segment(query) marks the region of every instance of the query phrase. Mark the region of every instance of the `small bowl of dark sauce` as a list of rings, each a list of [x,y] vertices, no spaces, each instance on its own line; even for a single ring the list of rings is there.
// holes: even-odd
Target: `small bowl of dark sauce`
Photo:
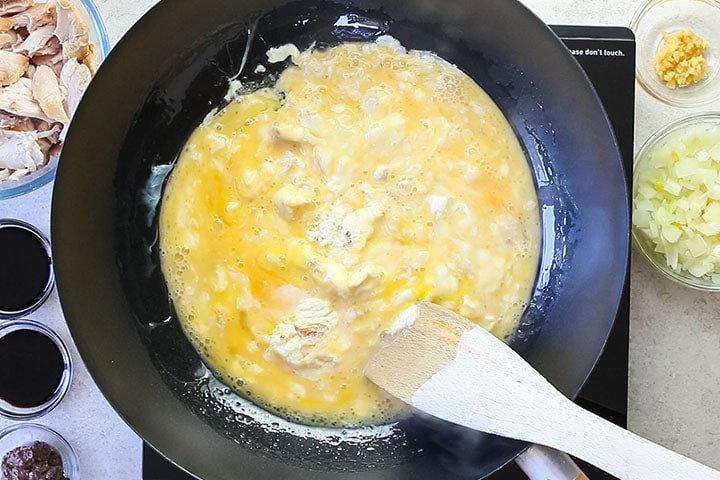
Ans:
[[[55,283],[52,262],[51,250],[49,241],[35,226],[19,220],[11,219],[0,219],[0,252],[4,252],[0,271],[0,320],[19,318],[33,312],[41,306],[51,293]]]
[[[39,417],[49,412],[59,404],[69,388],[72,378],[72,362],[68,349],[60,337],[50,329],[35,321],[24,319],[0,323],[0,415],[14,420],[26,420]]]
[[[45,426],[32,423],[20,423],[8,427],[0,431],[0,475],[1,479],[36,478],[59,480],[79,480],[79,464],[77,456],[70,444],[57,432]]]

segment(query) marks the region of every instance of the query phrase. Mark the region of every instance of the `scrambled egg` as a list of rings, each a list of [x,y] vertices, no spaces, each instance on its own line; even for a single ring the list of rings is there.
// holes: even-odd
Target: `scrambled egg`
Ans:
[[[539,251],[539,219],[536,193],[526,159],[509,124],[489,97],[466,74],[431,53],[406,51],[394,38],[384,37],[373,43],[349,43],[322,50],[300,52],[290,45],[268,52],[271,60],[291,59],[291,63],[273,86],[239,96],[224,109],[208,117],[189,139],[166,187],[160,218],[161,263],[183,328],[212,367],[241,392],[275,413],[306,423],[342,426],[392,420],[401,408],[363,376],[364,362],[385,331],[401,329],[407,321],[403,313],[420,298],[445,305],[503,337],[513,330],[526,304],[536,275]]]

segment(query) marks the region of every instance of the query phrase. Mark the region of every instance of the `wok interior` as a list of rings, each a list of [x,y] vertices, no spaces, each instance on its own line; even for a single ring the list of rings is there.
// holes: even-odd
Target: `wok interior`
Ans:
[[[565,394],[575,396],[598,356],[612,325],[623,284],[627,255],[627,191],[611,129],[587,81],[556,38],[534,17],[515,2],[394,3],[381,10],[370,1],[353,7],[327,2],[274,3],[218,1],[201,16],[189,1],[162,3],[148,14],[119,45],[119,50],[145,49],[133,58],[111,55],[91,86],[71,128],[58,175],[53,210],[59,291],[72,333],[95,380],[121,415],[153,446],[191,472],[207,478],[233,478],[239,467],[253,478],[482,478],[512,459],[523,447],[521,443],[476,433],[427,418],[411,417],[395,426],[376,429],[331,431],[307,427],[283,428],[284,422],[256,408],[215,380],[184,335],[173,311],[159,266],[157,214],[163,183],[187,137],[211,109],[222,105],[230,77],[261,86],[281,65],[263,74],[252,73],[268,48],[291,42],[302,48],[369,39],[388,32],[408,48],[431,50],[460,67],[488,92],[507,116],[526,151],[537,183],[543,229],[543,250],[535,291],[512,344]],[[94,139],[82,139],[82,130],[97,121],[93,106],[103,103],[118,109]],[[136,77],[123,79],[122,92],[136,92],[121,101],[108,99],[115,74],[139,69]],[[70,211],[84,200],[92,203],[87,215],[76,219]],[[101,155],[96,166],[83,166],[82,156]],[[79,293],[87,286],[98,292],[98,298],[86,299]],[[168,31],[152,32],[163,18]],[[105,326],[91,321],[104,312]],[[192,23],[189,31],[171,31]],[[147,40],[163,38],[162,46]],[[114,368],[106,368],[112,356]]]

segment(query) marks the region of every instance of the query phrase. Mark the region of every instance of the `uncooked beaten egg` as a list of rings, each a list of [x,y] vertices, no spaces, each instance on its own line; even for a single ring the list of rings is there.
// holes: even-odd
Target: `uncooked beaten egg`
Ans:
[[[166,186],[160,217],[161,263],[178,316],[191,341],[228,384],[269,410],[302,423],[342,426],[385,422],[396,417],[402,408],[363,376],[364,363],[384,333],[405,326],[403,312],[421,298],[447,306],[504,338],[514,329],[528,301],[538,266],[540,229],[536,191],[526,159],[508,122],[486,93],[460,70],[431,53],[405,50],[394,38],[383,37],[372,43],[351,43],[300,52],[290,45],[267,52],[271,61],[293,56],[274,86],[240,95],[222,110],[211,115],[191,135]]]

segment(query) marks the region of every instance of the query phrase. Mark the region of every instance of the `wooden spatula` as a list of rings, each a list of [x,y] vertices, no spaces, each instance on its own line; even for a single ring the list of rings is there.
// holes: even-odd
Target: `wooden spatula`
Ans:
[[[415,322],[386,342],[373,356],[365,369],[365,375],[386,391],[418,409],[438,418],[481,431],[556,449],[582,459],[622,480],[720,480],[720,472],[633,434],[579,407],[554,388],[546,379],[508,346],[482,328],[444,308],[425,302],[417,303]]]

